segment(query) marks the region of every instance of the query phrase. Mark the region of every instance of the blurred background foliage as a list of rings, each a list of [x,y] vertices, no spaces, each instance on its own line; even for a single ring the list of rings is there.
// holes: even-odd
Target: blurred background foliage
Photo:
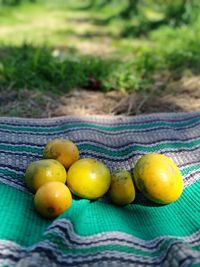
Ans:
[[[77,87],[92,88],[105,91],[113,89],[130,91],[135,90],[150,91],[158,81],[163,82],[180,78],[185,75],[200,72],[200,0],[112,0],[108,1],[102,0],[60,0],[56,1],[34,0],[0,0],[0,89],[11,88],[18,90],[27,89],[51,90],[58,93],[65,92]]]

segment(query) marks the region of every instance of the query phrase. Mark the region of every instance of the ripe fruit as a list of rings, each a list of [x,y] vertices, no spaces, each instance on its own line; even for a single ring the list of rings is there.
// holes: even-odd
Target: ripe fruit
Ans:
[[[134,177],[137,188],[148,198],[153,201],[159,203],[166,204],[175,201],[179,198],[182,193],[184,184],[180,171],[172,159],[164,155],[156,153],[151,153],[143,156],[138,160],[135,166],[134,171]]]
[[[80,197],[91,199],[95,199],[100,197],[104,195],[107,191],[109,188],[111,180],[110,172],[106,165],[95,159],[89,158],[84,158],[77,161],[69,168],[67,180],[67,184],[71,191],[76,195]]]
[[[115,204],[119,205],[123,205],[130,204],[135,198],[135,190],[133,182],[131,175],[128,171],[124,170],[120,170],[113,172],[111,175],[111,183],[110,188],[108,192],[108,195],[111,201]]]
[[[55,159],[65,166],[65,168],[69,168],[73,163],[79,159],[79,151],[76,145],[71,141],[67,139],[56,139],[49,141],[45,147],[43,153],[43,157],[49,159]]]
[[[72,198],[71,193],[67,186],[60,182],[55,181],[51,182],[48,182],[42,185],[37,191],[34,198],[34,204],[35,208],[40,215],[46,218],[54,218],[59,215],[66,210],[70,208],[72,202]]]
[[[45,159],[36,161],[30,163],[26,170],[25,175],[25,182],[27,186],[32,192],[36,192],[37,189],[42,185],[47,182],[52,181],[58,181],[64,183],[66,182],[67,174],[65,169],[63,165],[57,161],[53,159]]]

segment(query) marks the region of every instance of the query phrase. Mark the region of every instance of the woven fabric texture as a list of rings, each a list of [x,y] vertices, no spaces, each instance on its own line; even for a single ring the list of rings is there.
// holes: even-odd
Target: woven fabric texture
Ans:
[[[38,119],[0,118],[0,266],[34,267],[38,266],[51,267],[69,266],[74,267],[96,267],[157,266],[173,267],[200,266],[200,112],[194,113],[179,113],[142,115],[133,117],[64,117],[48,119]],[[78,145],[81,157],[93,157],[105,163],[111,171],[124,168],[132,172],[137,159],[146,153],[155,152],[162,153],[173,158],[180,169],[184,179],[184,191],[179,200],[168,205],[157,205],[147,200],[138,192],[134,203],[121,207],[115,206],[103,199],[92,201],[84,199],[74,199],[71,208],[55,219],[51,220],[42,219],[35,211],[33,204],[33,194],[28,191],[24,183],[24,172],[29,163],[42,158],[42,152],[47,141],[56,138],[69,138]]]

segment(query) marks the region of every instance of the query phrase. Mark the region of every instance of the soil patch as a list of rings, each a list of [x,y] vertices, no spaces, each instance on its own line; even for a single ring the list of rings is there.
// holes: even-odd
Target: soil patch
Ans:
[[[112,91],[104,93],[99,91],[95,91],[80,89],[76,89],[61,96],[56,96],[50,92],[46,93],[39,91],[34,92],[26,90],[16,92],[11,89],[1,92],[0,99],[1,104],[0,109],[0,116],[7,116],[30,117],[36,118],[61,116],[70,115],[127,115],[125,116],[158,112],[174,112],[183,111],[187,112],[200,110],[200,76],[194,76],[196,77],[183,78],[179,81],[170,82],[163,90],[162,84],[155,85],[155,89],[150,93],[138,92],[128,93],[117,91]]]

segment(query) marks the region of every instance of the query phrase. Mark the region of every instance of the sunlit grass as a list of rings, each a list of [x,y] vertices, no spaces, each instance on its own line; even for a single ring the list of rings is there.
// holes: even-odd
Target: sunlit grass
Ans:
[[[64,91],[76,87],[89,86],[87,77],[91,76],[99,81],[103,90],[115,89],[126,90],[150,90],[154,85],[156,77],[163,75],[182,75],[183,71],[188,68],[192,70],[198,71],[200,67],[200,53],[199,49],[200,37],[200,21],[174,28],[169,25],[162,26],[139,36],[123,36],[124,29],[133,29],[135,23],[141,23],[136,17],[127,21],[116,16],[124,7],[126,0],[117,5],[115,1],[101,9],[86,9],[86,1],[82,2],[78,0],[40,1],[35,4],[25,3],[17,7],[1,8],[0,13],[0,80],[5,88],[12,82],[16,88],[41,89],[48,88],[55,91]],[[146,8],[143,12],[153,21],[161,19],[162,15]]]
[[[70,10],[65,4],[63,9],[58,3],[56,4],[50,1],[50,3],[43,3],[35,5],[26,4],[14,9],[9,8],[5,9],[3,14],[0,18],[1,27],[0,32],[0,43],[7,44],[20,45],[26,42],[36,45],[42,45],[47,44],[50,46],[59,46],[74,47],[81,50],[81,44],[90,42],[91,48],[91,54],[93,50],[92,46],[98,47],[100,52],[103,46],[102,54],[104,54],[106,49],[106,45],[110,47],[110,48],[106,50],[121,54],[136,51],[142,46],[147,45],[148,41],[140,41],[139,39],[135,40],[126,38],[121,38],[120,34],[122,29],[124,26],[121,20],[115,20],[115,23],[109,23],[106,25],[98,25],[94,20],[103,20],[114,12],[109,9],[110,8],[105,9],[100,13],[94,9],[92,12],[74,9],[72,4]],[[115,12],[122,8],[117,6]],[[61,4],[64,1],[60,1]]]

